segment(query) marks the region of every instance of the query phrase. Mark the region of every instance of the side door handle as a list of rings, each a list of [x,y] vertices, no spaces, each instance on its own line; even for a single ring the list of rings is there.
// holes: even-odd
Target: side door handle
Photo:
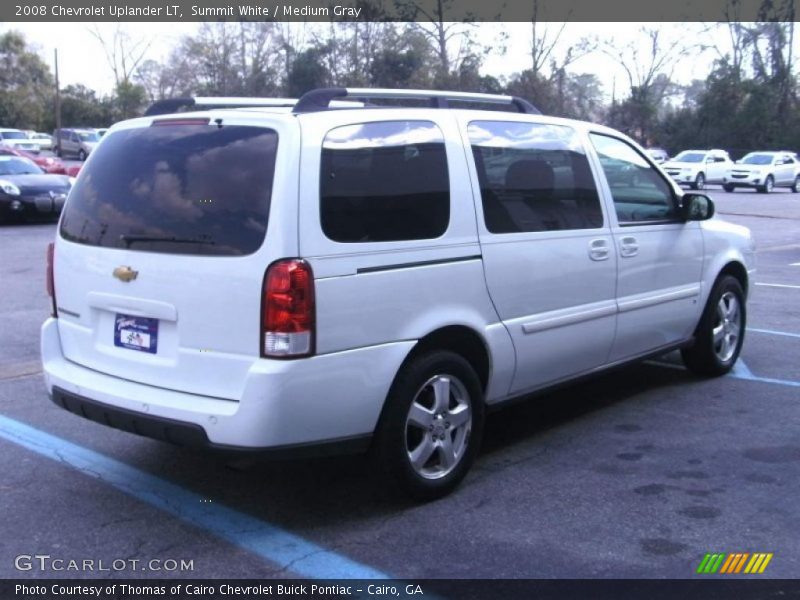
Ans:
[[[590,242],[589,247],[589,255],[592,260],[599,261],[607,260],[609,257],[609,247],[608,242],[604,239],[595,239]]]
[[[623,257],[632,257],[637,255],[639,249],[638,242],[635,237],[630,236],[626,236],[620,239],[620,255]]]

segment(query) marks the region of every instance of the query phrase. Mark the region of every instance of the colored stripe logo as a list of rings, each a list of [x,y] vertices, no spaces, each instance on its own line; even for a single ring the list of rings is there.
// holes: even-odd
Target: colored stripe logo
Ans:
[[[759,574],[764,572],[767,566],[773,557],[773,553],[748,553],[740,552],[738,553],[707,553],[699,564],[696,573],[701,574]]]

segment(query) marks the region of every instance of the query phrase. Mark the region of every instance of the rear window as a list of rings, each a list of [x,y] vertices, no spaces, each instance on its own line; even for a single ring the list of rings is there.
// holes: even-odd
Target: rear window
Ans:
[[[95,246],[177,254],[225,255],[243,255],[255,252],[263,243],[267,226],[278,139],[277,131],[258,127],[202,125],[164,125],[118,131],[107,135],[84,168],[69,197],[62,220],[61,236],[69,241]]]

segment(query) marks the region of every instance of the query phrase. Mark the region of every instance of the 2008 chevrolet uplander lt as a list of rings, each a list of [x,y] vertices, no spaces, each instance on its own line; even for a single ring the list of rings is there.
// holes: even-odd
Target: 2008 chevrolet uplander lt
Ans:
[[[614,130],[592,124],[543,116],[521,98],[456,93],[332,88],[310,92],[290,107],[269,100],[219,99],[217,107],[173,114],[179,104],[211,105],[192,98],[154,105],[147,116],[114,125],[92,154],[68,197],[48,267],[54,315],[42,325],[42,354],[48,389],[57,405],[110,426],[174,442],[235,450],[370,449],[390,478],[416,497],[433,498],[451,491],[466,474],[478,450],[487,407],[620,364],[678,348],[691,371],[712,376],[730,371],[741,349],[745,327],[745,303],[755,258],[749,231],[713,218],[713,202],[703,194],[681,192],[636,143]],[[402,97],[424,106],[402,107]]]

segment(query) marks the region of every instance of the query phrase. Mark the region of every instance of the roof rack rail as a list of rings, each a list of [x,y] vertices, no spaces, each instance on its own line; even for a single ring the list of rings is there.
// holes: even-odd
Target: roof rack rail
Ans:
[[[268,98],[246,97],[178,97],[159,100],[150,105],[143,115],[152,116],[173,113],[182,108],[195,107],[219,108],[254,107],[293,107],[298,101],[293,98]]]
[[[334,87],[314,89],[304,94],[293,108],[295,113],[315,112],[328,110],[332,100],[344,98],[379,99],[415,99],[428,100],[431,108],[449,108],[450,101],[461,102],[474,102],[490,104],[513,105],[520,113],[537,114],[542,114],[533,104],[519,97],[506,95],[428,90],[371,88],[352,88]]]

